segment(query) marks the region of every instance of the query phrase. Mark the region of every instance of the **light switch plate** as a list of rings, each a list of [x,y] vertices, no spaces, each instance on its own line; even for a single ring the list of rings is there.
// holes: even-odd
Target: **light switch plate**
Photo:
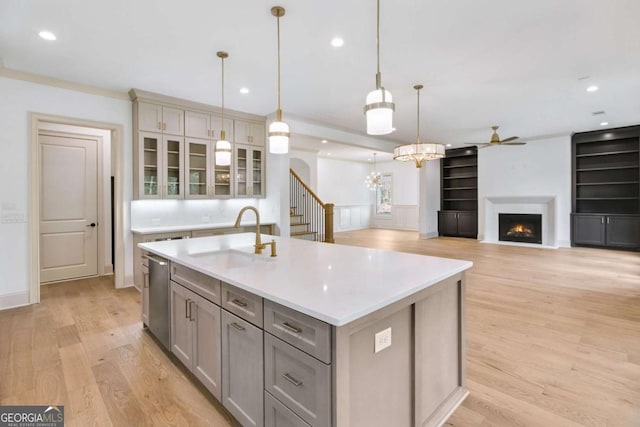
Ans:
[[[375,334],[374,352],[377,353],[385,349],[386,348],[391,346],[392,340],[392,331],[390,327],[386,329]]]

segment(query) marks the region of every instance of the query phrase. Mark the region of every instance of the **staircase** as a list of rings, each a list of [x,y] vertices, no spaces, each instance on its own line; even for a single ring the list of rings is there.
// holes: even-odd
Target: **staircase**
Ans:
[[[334,243],[333,232],[333,211],[334,205],[329,203],[323,203],[318,197],[300,178],[291,168],[290,171],[290,236],[294,238],[331,243]]]
[[[290,236],[293,238],[316,241],[317,232],[310,230],[311,222],[304,222],[304,218],[303,214],[296,214],[296,206],[290,206]]]

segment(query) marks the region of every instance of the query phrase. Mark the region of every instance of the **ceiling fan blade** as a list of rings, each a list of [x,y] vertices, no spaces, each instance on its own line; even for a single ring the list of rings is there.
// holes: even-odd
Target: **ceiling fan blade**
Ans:
[[[497,145],[498,144],[492,143],[485,143],[483,144],[474,144],[480,149],[485,148]]]
[[[504,143],[509,142],[520,138],[517,136],[513,136],[508,138],[507,138],[500,141],[502,143]]]
[[[502,145],[526,145],[526,142],[508,142],[504,143],[503,141]]]

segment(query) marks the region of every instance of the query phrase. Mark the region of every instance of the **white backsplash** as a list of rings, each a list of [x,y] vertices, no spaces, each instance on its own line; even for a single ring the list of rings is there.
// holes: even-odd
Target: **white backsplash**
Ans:
[[[266,199],[229,199],[227,200],[137,200],[131,202],[131,228],[140,228],[156,226],[173,226],[211,224],[229,224],[235,222],[238,213],[242,207],[249,205],[256,207],[260,212],[262,222],[277,222],[276,207]],[[244,221],[254,221],[252,215],[246,214]]]

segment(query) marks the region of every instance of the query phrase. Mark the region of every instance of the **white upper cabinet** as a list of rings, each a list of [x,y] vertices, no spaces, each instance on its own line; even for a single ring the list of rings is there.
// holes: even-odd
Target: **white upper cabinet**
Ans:
[[[248,144],[263,147],[265,146],[265,125],[262,123],[258,123],[240,120],[235,120],[234,125],[235,137],[234,141],[243,144]]]
[[[184,110],[160,105],[143,102],[137,102],[138,120],[138,130],[145,131],[157,132],[174,135],[184,135]]]
[[[218,141],[221,137],[220,132],[222,128],[222,120],[220,116],[205,113],[190,111],[185,111],[185,133],[187,137],[206,139]],[[231,142],[233,139],[233,120],[225,118],[224,123],[224,128],[226,135],[226,139]]]

